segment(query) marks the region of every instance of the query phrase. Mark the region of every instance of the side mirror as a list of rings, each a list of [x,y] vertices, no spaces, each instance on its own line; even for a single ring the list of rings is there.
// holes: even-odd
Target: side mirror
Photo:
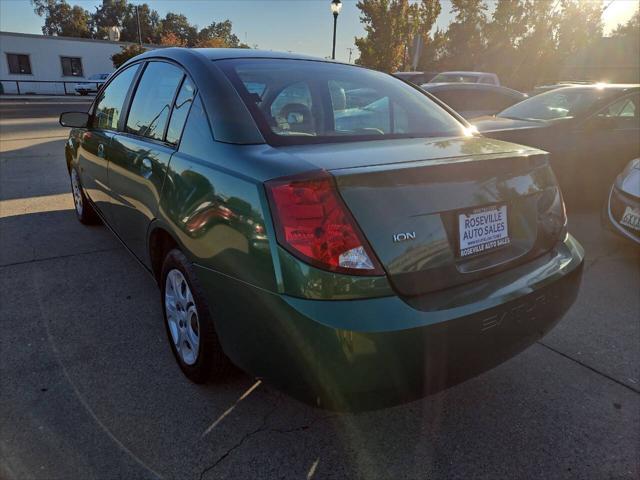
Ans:
[[[60,115],[59,121],[60,125],[64,127],[79,128],[84,128],[88,127],[89,121],[89,114],[85,112],[65,112]]]

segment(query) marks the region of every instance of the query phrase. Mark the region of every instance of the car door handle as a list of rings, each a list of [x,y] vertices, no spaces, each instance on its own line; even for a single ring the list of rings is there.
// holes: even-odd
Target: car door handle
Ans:
[[[99,143],[97,148],[98,156],[103,157],[104,157],[104,145],[101,143]]]
[[[141,168],[141,172],[143,177],[148,179],[151,176],[152,172],[152,161],[148,158],[144,158],[142,162]]]

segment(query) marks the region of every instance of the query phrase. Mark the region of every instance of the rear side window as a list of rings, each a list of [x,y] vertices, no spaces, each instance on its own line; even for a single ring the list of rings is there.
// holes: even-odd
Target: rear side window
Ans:
[[[97,100],[92,124],[93,128],[112,130],[117,130],[120,117],[122,113],[124,102],[132,82],[140,65],[135,65],[126,69],[118,74],[101,93]]]
[[[191,105],[192,104],[195,92],[195,87],[189,78],[185,78],[175,102],[168,129],[167,130],[166,141],[174,145],[178,143]]]
[[[181,69],[168,63],[162,62],[150,62],[145,69],[134,96],[126,123],[126,132],[152,139],[163,140],[164,131],[168,121],[172,103],[177,89],[184,75]]]
[[[209,123],[200,97],[196,95],[189,113],[187,121],[182,134],[182,139],[180,143],[179,151],[197,158],[206,159],[210,156],[214,148],[214,142]]]

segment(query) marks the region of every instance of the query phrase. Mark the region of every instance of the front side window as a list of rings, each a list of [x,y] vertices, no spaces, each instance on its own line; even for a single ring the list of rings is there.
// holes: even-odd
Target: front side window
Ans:
[[[75,76],[82,77],[83,75],[82,62],[81,58],[77,57],[61,57],[62,75],[65,76]]]
[[[458,136],[463,134],[463,125],[423,93],[392,76],[363,68],[317,61],[261,59],[238,59],[217,62],[233,84],[247,105],[268,142],[281,145],[326,142],[418,137]],[[261,94],[255,89],[255,84],[264,85]]]
[[[122,114],[125,99],[137,72],[139,65],[134,65],[119,73],[107,86],[101,93],[96,101],[92,124],[94,128],[110,130],[117,130],[119,121]]]
[[[21,54],[14,54],[8,53],[7,56],[8,65],[10,74],[32,74],[29,55]]]
[[[145,69],[139,82],[129,112],[126,125],[126,132],[156,140],[163,140],[164,130],[168,120],[175,93],[184,75],[181,69],[171,64],[164,62],[150,62]]]

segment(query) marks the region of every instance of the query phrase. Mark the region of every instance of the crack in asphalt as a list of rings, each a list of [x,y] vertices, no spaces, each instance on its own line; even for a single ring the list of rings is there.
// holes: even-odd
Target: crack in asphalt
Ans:
[[[272,428],[267,431],[285,434],[294,432],[303,431],[307,430],[311,428],[317,423],[323,420],[340,417],[340,414],[329,414],[331,415],[320,416],[315,418],[307,424],[287,429]]]
[[[107,252],[121,249],[118,245],[115,247],[95,250],[84,252],[73,253],[67,254],[51,257],[47,257],[16,262],[12,263],[2,264],[0,265],[0,269],[10,267],[42,262],[85,255]],[[34,256],[35,254],[35,246],[34,248]]]
[[[250,438],[258,433],[269,432],[284,434],[308,430],[313,427],[316,423],[327,419],[340,417],[340,414],[331,414],[317,417],[305,424],[300,426],[287,429],[271,428],[267,428],[268,420],[271,416],[278,409],[277,405],[265,415],[261,424],[258,428],[246,433],[240,440],[233,445],[211,465],[202,470],[199,478],[202,480],[206,474],[214,469],[234,452],[238,449]]]
[[[561,356],[576,363],[589,370],[601,376],[606,378],[611,381],[637,394],[640,394],[640,389],[637,389],[632,386],[625,383],[581,361],[563,352],[540,341],[536,342],[536,343]]]
[[[278,406],[276,406],[272,409],[265,415],[261,424],[258,428],[251,431],[247,433],[236,443],[232,446],[212,464],[201,471],[199,478],[202,480],[204,476],[210,471],[214,469],[223,461],[234,451],[242,446],[245,441],[254,435],[266,430],[267,430],[266,425],[267,427],[268,418],[277,410]]]

